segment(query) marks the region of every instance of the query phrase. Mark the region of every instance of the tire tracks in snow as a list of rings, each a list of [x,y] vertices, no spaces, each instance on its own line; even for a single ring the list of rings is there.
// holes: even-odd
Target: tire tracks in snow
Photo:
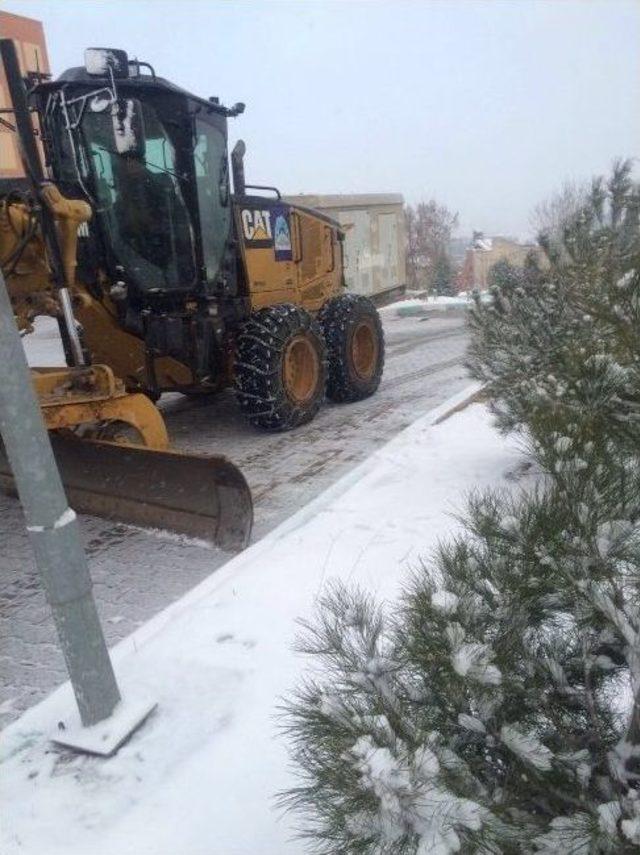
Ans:
[[[398,377],[388,378],[389,382],[396,388],[432,375],[451,367],[458,365],[462,365],[464,359],[464,355],[461,355],[430,365],[418,370],[397,376]]]
[[[397,342],[389,343],[386,347],[386,351],[389,357],[394,357],[428,346],[433,342],[454,338],[466,338],[468,335],[466,328],[459,327],[452,330],[448,330],[433,334],[419,343],[417,343],[415,338],[404,338]]]

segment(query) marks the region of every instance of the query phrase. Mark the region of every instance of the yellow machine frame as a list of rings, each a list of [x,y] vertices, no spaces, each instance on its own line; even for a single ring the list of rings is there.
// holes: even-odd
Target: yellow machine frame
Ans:
[[[272,248],[254,248],[241,241],[242,255],[247,276],[252,310],[280,303],[294,303],[312,313],[318,311],[328,298],[342,292],[342,250],[338,235],[337,224],[322,219],[318,212],[308,212],[301,208],[291,207],[293,259],[288,262],[276,261]],[[235,205],[236,225],[238,234],[242,234],[241,213],[248,205]]]
[[[37,368],[32,370],[32,379],[42,410],[46,426],[50,430],[68,429],[83,425],[101,425],[105,423],[123,422],[135,428],[146,447],[156,450],[166,450],[170,445],[164,422],[158,410],[144,394],[127,394],[123,382],[117,379],[110,368],[104,365],[93,365],[89,367],[79,369]]]

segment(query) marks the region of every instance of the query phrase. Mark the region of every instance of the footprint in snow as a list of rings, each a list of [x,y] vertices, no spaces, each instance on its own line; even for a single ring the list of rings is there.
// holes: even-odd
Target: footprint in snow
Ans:
[[[255,647],[256,641],[251,639],[241,640],[236,640],[236,639],[233,633],[223,633],[216,637],[216,643],[226,643],[231,642],[239,644],[245,648],[249,649]]]

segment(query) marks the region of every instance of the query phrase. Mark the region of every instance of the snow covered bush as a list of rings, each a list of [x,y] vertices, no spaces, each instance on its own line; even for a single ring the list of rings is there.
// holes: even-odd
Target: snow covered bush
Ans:
[[[562,241],[539,238],[547,259],[543,265],[533,261],[520,271],[503,262],[494,267],[492,281],[493,302],[486,304],[477,303],[470,313],[471,339],[468,364],[473,375],[484,382],[499,425],[506,430],[523,429],[544,447],[561,435],[582,443],[624,438],[629,425],[640,417],[640,358],[640,189],[631,179],[629,162],[617,164],[608,183],[596,179],[586,203],[565,227]]]
[[[385,616],[364,593],[335,587],[321,602],[316,622],[307,625],[299,648],[316,661],[316,667],[287,709],[286,723],[301,784],[286,795],[286,803],[305,817],[305,829],[319,851],[335,853],[566,852],[634,852],[640,840],[640,705],[633,702],[640,694],[640,473],[630,470],[624,495],[611,490],[599,495],[582,468],[564,472],[566,490],[551,481],[529,495],[485,494],[471,498],[464,532],[415,573],[393,615]],[[580,501],[568,501],[570,490]]]
[[[313,662],[306,681],[285,708],[284,720],[300,784],[283,796],[283,803],[299,814],[314,848],[320,852],[424,855],[452,853],[628,853],[640,851],[640,253],[637,188],[631,183],[628,163],[618,164],[608,184],[594,182],[589,201],[565,230],[561,243],[545,242],[548,265],[529,264],[520,272],[503,263],[494,270],[494,304],[476,306],[472,318],[471,368],[486,384],[501,428],[521,431],[540,468],[535,488],[488,493],[471,496],[461,532],[414,573],[392,615],[379,608],[364,592],[335,587],[321,601],[316,620],[306,625],[299,647]]]

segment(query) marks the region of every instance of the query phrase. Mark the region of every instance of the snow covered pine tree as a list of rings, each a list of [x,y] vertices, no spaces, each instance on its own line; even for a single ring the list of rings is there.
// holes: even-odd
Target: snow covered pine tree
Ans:
[[[545,445],[552,441],[554,430],[564,434],[567,426],[579,422],[581,430],[604,439],[619,437],[627,421],[619,416],[637,400],[640,333],[638,324],[637,261],[640,254],[639,189],[630,179],[630,163],[617,164],[607,185],[600,179],[594,180],[588,201],[566,222],[562,241],[539,236],[546,259],[540,264],[533,258],[521,271],[502,261],[492,270],[493,303],[477,303],[469,315],[472,334],[468,362],[472,375],[484,382],[500,427],[506,430],[523,429]]]
[[[541,469],[537,487],[526,493],[488,493],[470,498],[464,531],[415,573],[392,617],[386,617],[364,593],[336,587],[321,600],[316,621],[306,626],[300,647],[319,666],[286,707],[284,722],[301,783],[282,797],[306,822],[305,831],[317,852],[346,853],[628,853],[640,851],[640,270],[637,188],[631,182],[628,164],[620,164],[607,185],[596,181],[589,203],[566,228],[562,246],[549,247],[549,266],[521,274],[503,270],[494,306],[474,310],[472,370],[487,383],[502,428],[522,430]]]

